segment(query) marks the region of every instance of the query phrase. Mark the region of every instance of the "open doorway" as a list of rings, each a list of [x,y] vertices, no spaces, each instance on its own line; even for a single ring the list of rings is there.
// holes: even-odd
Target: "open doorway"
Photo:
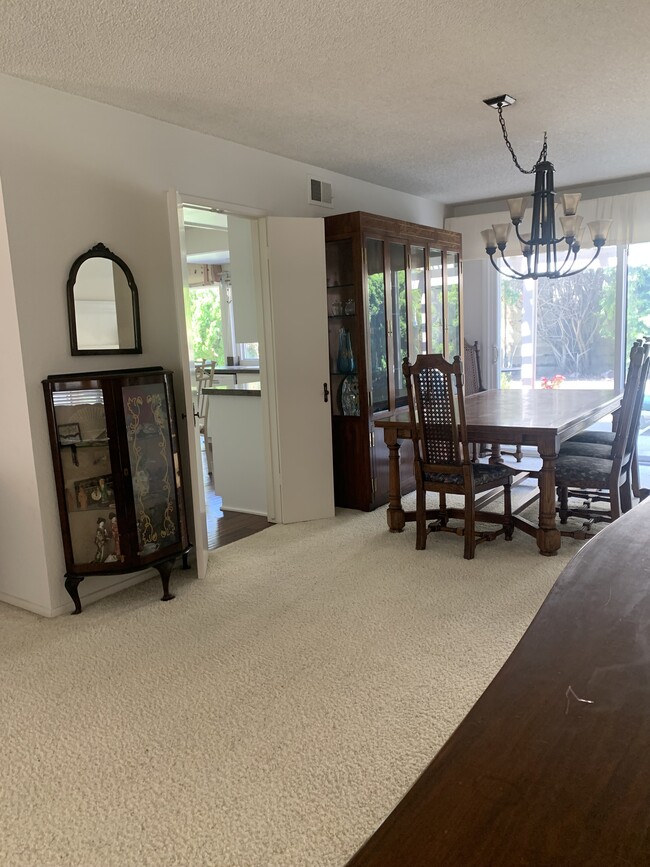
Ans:
[[[185,300],[189,369],[195,415],[199,429],[201,464],[208,551],[271,526],[267,519],[260,404],[261,384],[257,316],[254,300],[251,258],[251,218],[230,214],[215,208],[185,202],[182,208],[188,285]],[[259,454],[259,467],[255,476],[257,488],[251,497],[251,486],[238,483],[249,460],[244,443],[229,432],[246,428],[252,446]],[[241,394],[244,386],[251,392]]]

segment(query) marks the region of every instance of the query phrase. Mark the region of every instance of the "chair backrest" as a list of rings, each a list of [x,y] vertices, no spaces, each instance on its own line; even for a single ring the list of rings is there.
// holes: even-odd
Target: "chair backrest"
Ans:
[[[404,358],[403,367],[411,418],[416,420],[414,440],[416,455],[424,464],[441,472],[469,463],[469,456],[462,381],[462,362],[458,355],[451,364],[440,354],[418,355],[413,365]]]
[[[464,373],[465,371],[464,386],[465,394],[469,395],[484,391],[486,390],[482,382],[480,363],[480,354],[478,341],[471,343],[464,339],[464,352],[465,362]]]
[[[650,339],[644,338],[645,339],[636,341],[636,345],[641,346],[643,353],[640,373],[628,435],[628,439],[626,453],[631,455],[636,447],[641,414],[645,397],[645,391],[646,383],[650,369]]]
[[[650,344],[641,345],[638,341],[632,346],[630,353],[630,361],[618,418],[612,452],[612,460],[624,462],[631,456],[634,449],[634,438],[631,434],[636,411],[640,414],[642,399],[639,394],[642,369],[648,357],[648,348]],[[645,372],[647,376],[647,366]]]

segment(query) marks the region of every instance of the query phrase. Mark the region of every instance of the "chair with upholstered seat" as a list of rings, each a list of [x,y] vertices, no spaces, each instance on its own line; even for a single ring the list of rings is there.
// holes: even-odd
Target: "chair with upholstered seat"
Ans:
[[[616,431],[614,426],[611,431],[585,430],[571,437],[562,447],[564,453],[604,456],[602,451],[585,448],[586,445],[608,446],[610,450],[613,445]],[[638,404],[635,413],[632,431],[636,443],[638,436],[641,414],[645,397],[645,390],[649,366],[646,362],[646,374],[642,372],[637,397]],[[638,498],[643,498],[643,492],[640,487],[637,450],[635,447],[631,471],[631,485],[634,496]],[[650,339],[646,338],[636,340],[634,344],[643,346],[647,356],[650,349]]]
[[[641,382],[647,377],[649,364],[648,347],[636,344],[632,347],[627,379],[612,446],[594,443],[567,442],[562,447],[556,461],[555,478],[559,496],[559,513],[561,522],[566,524],[569,515],[594,520],[614,521],[632,507],[631,488],[632,465],[636,444],[636,430],[642,402],[638,395],[643,389]],[[586,497],[588,504],[599,499],[609,503],[609,511],[583,507],[569,508],[568,501],[570,496]]]
[[[413,365],[405,358],[403,366],[411,417],[416,422],[413,428],[414,466],[416,485],[416,549],[426,548],[427,518],[438,519],[429,529],[449,531],[464,536],[464,559],[473,559],[477,542],[492,540],[504,532],[506,540],[512,539],[514,523],[511,511],[510,485],[514,470],[504,465],[491,465],[471,462],[465,415],[461,360],[457,355],[451,364],[441,355],[419,355]],[[476,510],[475,494],[503,487],[504,507],[502,514]],[[439,494],[439,508],[426,512],[426,492]],[[464,508],[447,508],[447,495],[461,495],[464,499]],[[476,521],[500,524],[502,529],[495,531],[477,531]],[[449,518],[462,518],[463,526],[449,527]]]

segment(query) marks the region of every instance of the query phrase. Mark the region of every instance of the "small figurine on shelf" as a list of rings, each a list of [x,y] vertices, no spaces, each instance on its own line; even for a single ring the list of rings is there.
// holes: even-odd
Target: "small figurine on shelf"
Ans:
[[[355,372],[355,361],[352,349],[351,338],[351,334],[344,328],[339,329],[339,346],[337,360],[337,369],[339,373],[344,373],[349,374]]]
[[[106,519],[100,516],[97,520],[97,527],[95,535],[95,540],[96,552],[94,562],[100,563],[105,561],[105,546],[109,536],[105,527]]]
[[[351,315],[355,314],[355,303],[354,299],[348,299],[345,303],[344,307],[344,311],[346,315]]]

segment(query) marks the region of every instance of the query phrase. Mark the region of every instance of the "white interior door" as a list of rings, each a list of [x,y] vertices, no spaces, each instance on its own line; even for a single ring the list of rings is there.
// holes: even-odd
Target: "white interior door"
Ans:
[[[265,217],[259,221],[261,278],[260,341],[263,410],[268,437],[267,468],[269,499],[269,520],[282,524],[334,516],[334,506],[330,397],[325,401],[326,389],[330,389],[324,223],[320,218]]]
[[[208,557],[208,544],[205,499],[203,489],[203,472],[199,426],[192,397],[192,379],[190,371],[190,358],[188,338],[188,318],[185,312],[189,310],[189,281],[185,247],[185,232],[182,201],[176,191],[169,191],[167,196],[174,283],[180,352],[183,360],[182,371],[184,406],[178,408],[194,424],[187,424],[190,432],[189,453],[189,479],[191,490],[191,509],[190,524],[193,518],[194,542],[198,577],[204,577],[207,571]]]

